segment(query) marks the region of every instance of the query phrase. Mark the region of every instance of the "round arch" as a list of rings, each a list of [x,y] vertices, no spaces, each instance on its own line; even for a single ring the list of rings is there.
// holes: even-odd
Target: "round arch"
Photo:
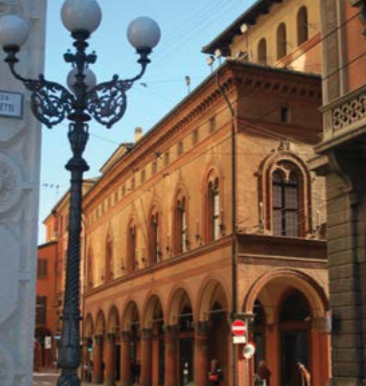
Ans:
[[[132,323],[140,320],[140,314],[136,301],[132,300],[131,300],[127,302],[127,303],[122,314],[122,321],[121,325],[122,331],[130,331],[131,329]]]
[[[219,303],[223,310],[229,311],[230,306],[228,292],[223,283],[221,279],[212,277],[205,280],[202,285],[199,292],[198,301],[196,308],[197,319],[200,321],[208,321],[210,317],[210,313],[215,303]]]
[[[168,301],[167,312],[165,316],[167,325],[173,325],[177,324],[182,309],[187,306],[194,310],[192,299],[188,289],[183,285],[181,284],[171,291],[170,297]],[[195,314],[193,311],[193,320],[195,320]]]
[[[91,314],[88,314],[86,318],[84,332],[84,337],[89,338],[93,336],[94,334],[94,324],[93,319]]]
[[[141,321],[142,328],[151,328],[153,323],[155,320],[157,315],[156,314],[160,312],[163,316],[164,319],[164,314],[163,310],[162,303],[159,296],[155,293],[148,296],[143,309],[142,318],[142,323]]]
[[[95,335],[104,335],[106,331],[106,321],[104,313],[102,310],[100,310],[97,315],[95,327]]]
[[[112,306],[109,312],[107,327],[107,332],[110,333],[118,333],[120,328],[120,322],[118,310],[116,306]]]
[[[276,269],[263,275],[255,282],[247,293],[243,303],[243,309],[244,313],[252,313],[255,302],[261,294],[261,297],[260,301],[264,307],[271,302],[271,291],[266,291],[265,288],[272,283],[273,284],[279,281],[285,282],[287,287],[292,287],[300,291],[308,301],[313,313],[313,318],[319,318],[324,317],[328,308],[328,300],[323,288],[312,278],[303,272],[287,269]]]

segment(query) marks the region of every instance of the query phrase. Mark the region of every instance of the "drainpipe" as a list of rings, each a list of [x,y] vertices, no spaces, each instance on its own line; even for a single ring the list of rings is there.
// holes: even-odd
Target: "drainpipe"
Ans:
[[[232,216],[231,220],[232,224],[232,309],[231,318],[233,322],[237,316],[237,268],[236,270],[237,262],[236,255],[237,251],[236,228],[236,129],[235,120],[236,116],[234,108],[219,80],[219,69],[216,73],[216,83],[218,88],[228,107],[231,114],[231,150],[232,180]],[[236,349],[234,344],[232,342],[232,386],[236,386],[237,382],[236,359]]]

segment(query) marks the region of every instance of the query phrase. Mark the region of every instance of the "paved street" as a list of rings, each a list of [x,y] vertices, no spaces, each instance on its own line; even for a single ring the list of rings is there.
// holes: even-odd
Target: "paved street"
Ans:
[[[34,377],[33,386],[52,386],[56,385],[58,374],[52,373],[34,373]]]
[[[33,386],[56,386],[58,375],[57,373],[34,373],[34,377]],[[84,384],[83,382],[82,386],[95,386],[89,383],[85,384]]]

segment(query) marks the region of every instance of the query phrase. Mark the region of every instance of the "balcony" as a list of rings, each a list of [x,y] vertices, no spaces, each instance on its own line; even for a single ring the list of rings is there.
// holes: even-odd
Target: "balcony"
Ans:
[[[322,142],[317,147],[317,152],[322,152],[360,138],[362,136],[366,136],[366,86],[362,86],[362,87],[330,103],[326,106],[322,108],[324,129],[323,138]]]

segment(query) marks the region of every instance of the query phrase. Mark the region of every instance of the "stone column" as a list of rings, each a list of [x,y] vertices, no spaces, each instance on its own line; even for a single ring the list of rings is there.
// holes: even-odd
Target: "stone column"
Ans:
[[[114,386],[115,384],[115,350],[116,338],[115,334],[107,334],[106,339],[106,348],[105,355],[106,353],[105,364],[105,378],[104,382],[105,386]]]
[[[39,205],[41,125],[33,117],[30,105],[30,93],[26,92],[21,82],[15,79],[4,60],[4,54],[1,49],[0,58],[0,88],[2,95],[0,122],[0,241],[1,248],[0,253],[1,268],[0,273],[0,292],[5,295],[0,297],[0,385],[13,386],[26,386],[32,384],[36,301],[37,246]],[[31,27],[31,37],[22,50],[21,62],[17,69],[26,77],[33,77],[44,71],[44,46],[46,15],[46,1],[12,0],[0,0],[0,18],[7,14],[16,14],[24,18]],[[48,314],[54,312],[51,307],[52,300],[48,298]],[[39,289],[38,296],[46,296],[46,293]],[[50,258],[49,270],[53,262]],[[61,160],[63,156],[58,152]]]
[[[129,332],[124,331],[121,335],[121,385],[124,386],[129,386],[131,383],[131,333]]]
[[[152,382],[152,329],[142,329],[141,332],[141,381],[140,379],[141,386],[151,386]]]
[[[208,340],[209,326],[209,322],[198,322],[195,326],[195,336],[194,359],[194,376],[195,386],[206,386],[208,382],[209,360],[209,349]]]
[[[165,329],[165,386],[177,386],[178,382],[177,381],[177,364],[178,356],[177,358],[178,350],[178,327],[175,325],[171,326],[167,326]]]
[[[83,381],[87,381],[87,373],[86,366],[84,365],[88,365],[89,360],[88,345],[88,338],[83,338],[82,341],[82,362],[81,370],[82,368],[81,375],[82,373],[81,377]]]
[[[96,384],[102,384],[103,382],[103,367],[102,362],[103,364],[103,337],[102,335],[98,335],[94,337],[93,358],[93,383]]]

